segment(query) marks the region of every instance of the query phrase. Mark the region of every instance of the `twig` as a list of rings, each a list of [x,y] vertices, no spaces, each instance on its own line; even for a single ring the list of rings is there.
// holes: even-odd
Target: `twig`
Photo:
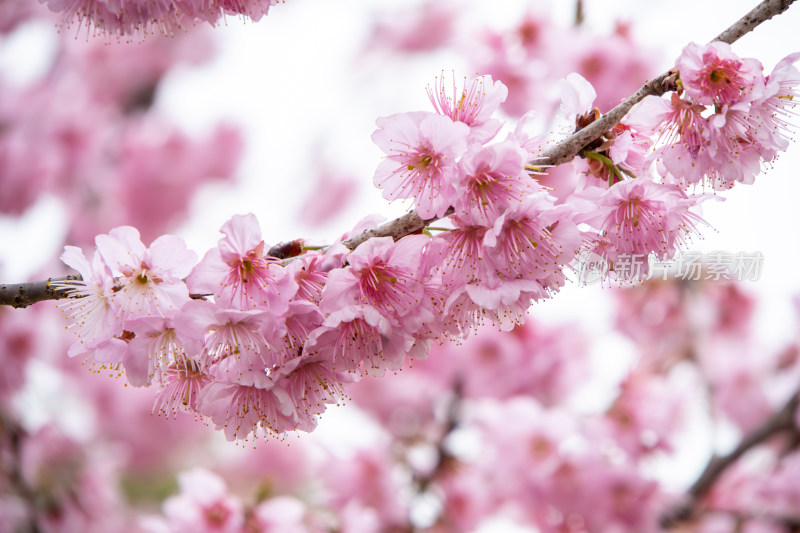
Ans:
[[[570,161],[589,144],[614,127],[630,110],[636,104],[649,95],[661,95],[668,91],[671,83],[664,83],[673,72],[666,72],[643,85],[638,91],[594,122],[542,152],[531,164],[542,167],[559,165]],[[765,0],[739,20],[717,36],[715,40],[731,44],[765,21],[784,12],[796,0]],[[351,250],[372,237],[392,236],[396,241],[403,236],[415,233],[439,219],[422,219],[414,210],[383,225],[365,231],[344,241],[343,244]],[[56,291],[49,286],[49,280],[22,284],[0,286],[0,305],[9,305],[15,307],[23,307],[44,300],[66,298],[64,291]],[[451,209],[445,215],[453,214]]]
[[[414,210],[399,218],[372,229],[367,230],[342,242],[349,249],[354,250],[357,246],[373,237],[391,237],[397,240],[404,236],[416,233],[420,231],[425,227],[439,218],[426,219],[422,219]],[[443,217],[449,216],[455,211],[450,207]]]
[[[713,41],[719,41],[731,44],[762,23],[786,11],[795,0],[765,0],[753,9],[734,24],[717,36]]]
[[[82,280],[81,275],[67,275],[69,276],[54,278],[49,278],[45,281],[40,281],[16,284],[6,284],[0,285],[0,305],[7,305],[16,308],[23,308],[35,303],[42,301],[63,299],[68,297],[68,289],[55,289],[51,284],[54,281]]]
[[[747,452],[754,447],[781,433],[795,429],[794,417],[800,403],[800,391],[797,391],[783,407],[761,425],[745,436],[736,448],[726,456],[715,456],[709,461],[701,475],[687,491],[683,501],[673,508],[664,513],[661,518],[662,527],[669,528],[690,519],[695,513],[702,497],[706,495],[720,476],[734,463]]]
[[[16,308],[24,308],[40,301],[65,299],[71,296],[69,287],[62,287],[56,288],[52,286],[52,282],[75,281],[81,281],[83,277],[79,274],[73,274],[62,277],[50,278],[45,281],[0,285],[0,305],[7,305]],[[206,299],[211,294],[195,294],[193,293],[188,296],[193,299]]]
[[[575,12],[574,25],[579,27],[583,22],[585,17],[584,12],[583,0],[576,0]]]

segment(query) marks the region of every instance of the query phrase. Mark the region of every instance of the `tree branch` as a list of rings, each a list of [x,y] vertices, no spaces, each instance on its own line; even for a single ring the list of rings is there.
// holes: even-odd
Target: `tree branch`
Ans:
[[[67,289],[57,289],[51,286],[52,282],[57,281],[78,280],[82,279],[80,275],[68,275],[68,276],[56,278],[49,278],[45,281],[40,281],[16,284],[6,284],[0,285],[0,305],[7,305],[16,308],[23,308],[41,301],[68,298]]]
[[[753,9],[731,26],[718,35],[713,41],[719,41],[731,44],[749,32],[762,23],[786,11],[795,0],[765,0]]]
[[[581,25],[584,20],[584,11],[583,0],[577,0],[576,2],[575,11],[574,24],[576,27]]]
[[[424,227],[439,219],[435,218],[424,220],[414,210],[405,215],[377,227],[365,231],[342,242],[349,249],[354,250],[357,246],[373,237],[392,237],[397,240],[404,236],[420,232]],[[448,216],[454,212],[453,208],[449,208],[444,217]]]
[[[690,519],[696,512],[701,500],[709,491],[717,480],[727,469],[747,452],[754,447],[783,432],[796,429],[794,421],[794,417],[800,403],[800,391],[797,391],[783,407],[761,425],[744,437],[737,447],[727,455],[712,457],[699,477],[687,491],[683,501],[660,516],[662,527],[669,528]]]
[[[635,93],[594,122],[542,152],[531,164],[543,167],[560,165],[570,161],[589,144],[614,127],[630,110],[636,104],[649,95],[661,95],[668,91],[670,83],[664,84],[665,80],[672,74],[671,70],[647,82]],[[15,307],[25,307],[39,301],[66,298],[67,294],[62,290],[57,292],[48,284],[57,277],[44,281],[0,286],[0,305],[9,305]],[[796,0],[765,0],[756,7],[720,34],[713,40],[732,43],[765,21],[784,12]],[[370,238],[377,237],[390,236],[397,240],[404,236],[418,232],[436,219],[423,220],[414,210],[383,225],[365,231],[344,241],[343,245],[352,250]],[[453,214],[451,208],[445,215]],[[73,277],[66,279],[81,279]]]

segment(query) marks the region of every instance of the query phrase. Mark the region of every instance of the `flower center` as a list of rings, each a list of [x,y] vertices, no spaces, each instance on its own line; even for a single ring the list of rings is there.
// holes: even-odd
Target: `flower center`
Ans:
[[[408,164],[408,170],[411,171],[422,168],[426,169],[431,166],[434,162],[433,156],[427,153],[420,154],[415,163]]]
[[[712,83],[718,83],[724,80],[727,83],[731,83],[731,81],[725,74],[721,69],[715,69],[711,71],[709,78]]]

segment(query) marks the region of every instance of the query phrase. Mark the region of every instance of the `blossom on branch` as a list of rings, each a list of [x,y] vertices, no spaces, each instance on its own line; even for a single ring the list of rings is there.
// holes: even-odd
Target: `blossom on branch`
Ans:
[[[376,120],[379,129],[371,136],[373,140],[388,156],[378,167],[373,178],[375,186],[382,190],[384,197],[389,200],[413,198],[416,209],[422,218],[441,217],[454,202],[457,196],[452,180],[452,171],[455,167],[457,157],[464,151],[470,130],[465,124],[453,121],[447,117],[425,112],[414,112],[394,115]]]

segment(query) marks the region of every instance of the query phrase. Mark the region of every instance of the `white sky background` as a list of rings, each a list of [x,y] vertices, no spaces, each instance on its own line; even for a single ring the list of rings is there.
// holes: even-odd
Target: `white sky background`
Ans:
[[[443,69],[466,75],[464,58],[447,52],[407,60],[387,55],[358,59],[358,53],[368,35],[371,15],[381,9],[409,6],[406,0],[287,0],[258,23],[244,23],[234,18],[216,32],[221,43],[219,56],[209,65],[172,71],[158,94],[157,106],[191,131],[202,131],[223,120],[241,125],[246,132],[248,148],[236,186],[210,186],[194,201],[191,220],[178,231],[200,255],[218,240],[218,229],[232,214],[254,212],[260,220],[267,244],[308,236],[312,242],[329,243],[369,213],[383,213],[391,217],[406,212],[402,204],[389,207],[372,185],[372,175],[382,153],[370,141],[377,116],[429,108],[425,87]],[[758,177],[754,186],[739,186],[724,195],[726,202],[706,202],[703,215],[716,230],[704,230],[704,239],[691,246],[692,251],[759,251],[765,256],[761,279],[747,285],[764,296],[760,312],[761,333],[768,342],[778,344],[796,333],[789,297],[800,292],[800,242],[795,233],[800,224],[798,170],[800,147],[796,141],[771,171]],[[631,20],[636,41],[664,52],[658,72],[668,69],[688,41],[706,42],[755,5],[757,0],[673,0],[668,3],[642,0],[585,0],[586,25],[606,32],[616,20]],[[8,282],[19,281],[32,266],[58,254],[53,245],[25,246],[51,235],[59,217],[52,201],[38,206],[23,222],[0,218],[0,272]],[[323,229],[303,227],[297,209],[312,191],[305,162],[311,162],[317,153],[340,169],[361,177],[363,185],[353,206]],[[569,287],[551,301],[535,306],[532,313],[545,321],[581,318],[598,334],[613,322],[605,292],[597,287],[581,288]],[[733,46],[738,55],[758,57],[768,73],[780,58],[800,49],[796,29],[800,24],[800,6],[769,22]],[[0,42],[0,70],[24,77],[36,69],[37,59],[49,40],[47,28],[36,27],[14,42]],[[504,24],[524,13],[524,0],[456,0],[470,20]],[[557,20],[567,25],[573,16],[574,2],[569,0],[532,3],[553,12]],[[609,365],[608,378],[621,372],[619,366]],[[688,460],[695,466],[702,457]]]

